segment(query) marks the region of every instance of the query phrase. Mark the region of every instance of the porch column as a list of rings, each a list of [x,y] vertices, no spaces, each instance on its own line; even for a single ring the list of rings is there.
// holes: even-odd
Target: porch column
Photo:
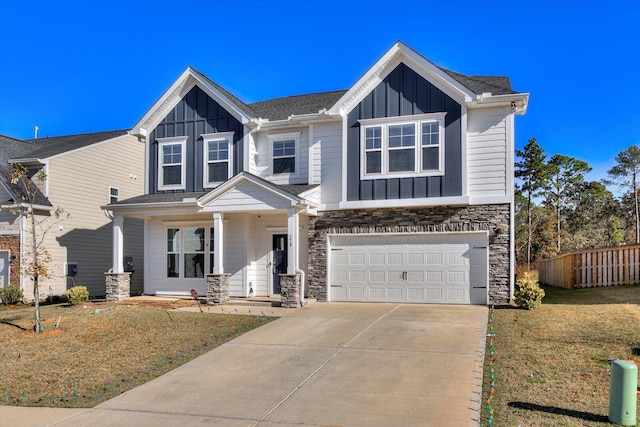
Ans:
[[[125,273],[123,263],[123,228],[124,218],[121,214],[113,217],[112,226],[113,228],[112,271],[105,273],[105,285],[106,299],[109,301],[119,301],[130,296],[130,277],[131,273]]]
[[[223,239],[224,231],[223,224],[224,214],[219,212],[214,212],[213,216],[214,220],[214,261],[213,274],[219,275],[224,273],[223,261],[224,259],[223,255],[224,249]]]
[[[287,274],[292,275],[296,274],[296,269],[298,269],[299,247],[299,212],[294,209],[288,209],[287,214],[288,240],[288,249],[287,253],[288,257],[287,262]]]
[[[112,222],[113,231],[112,268],[112,272],[118,274],[124,272],[123,261],[124,254],[123,243],[124,238],[123,233],[124,217],[121,215],[115,215]]]

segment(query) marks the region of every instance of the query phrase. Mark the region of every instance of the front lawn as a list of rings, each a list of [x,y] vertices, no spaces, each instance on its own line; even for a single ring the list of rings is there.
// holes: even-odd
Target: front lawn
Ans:
[[[495,374],[494,394],[490,400],[494,413],[492,426],[608,426],[610,368],[607,361],[614,358],[640,361],[640,357],[636,355],[640,350],[640,286],[632,286],[568,290],[545,286],[546,296],[541,307],[531,311],[511,308],[495,308],[492,325],[496,336],[493,346],[487,345],[483,394],[482,427],[487,425],[490,372],[492,357]],[[489,353],[492,346],[495,353],[493,358]]]
[[[16,308],[0,307],[0,404],[7,405],[71,407],[91,407],[167,372],[239,335],[274,319],[262,316],[228,315],[174,311],[175,304],[122,304],[88,303],[72,307],[63,305],[41,307],[41,317],[45,330],[37,335],[32,331],[34,307],[21,305]]]

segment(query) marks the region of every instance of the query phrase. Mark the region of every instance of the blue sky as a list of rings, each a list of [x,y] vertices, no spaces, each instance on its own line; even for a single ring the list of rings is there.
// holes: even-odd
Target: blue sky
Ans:
[[[516,148],[521,148],[533,136],[548,154],[562,153],[587,161],[594,169],[589,179],[603,178],[618,152],[640,141],[640,0],[524,1],[472,0],[428,1],[368,1],[328,0],[319,1],[87,0],[0,0],[0,134],[30,139],[37,124],[40,137],[130,128],[189,65],[194,67],[248,103],[281,96],[349,88],[395,41],[400,39],[436,64],[465,74],[508,75],[515,90],[531,93],[528,113],[516,120]]]

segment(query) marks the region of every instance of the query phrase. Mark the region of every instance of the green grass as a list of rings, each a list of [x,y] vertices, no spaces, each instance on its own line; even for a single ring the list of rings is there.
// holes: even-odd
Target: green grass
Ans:
[[[495,309],[492,326],[496,335],[494,346],[495,352],[493,366],[496,378],[492,405],[494,413],[493,426],[598,426],[611,425],[608,420],[610,369],[607,361],[614,358],[632,360],[632,350],[640,346],[640,286],[617,287],[574,290],[545,287],[546,294],[541,307],[530,311],[512,308]],[[489,386],[491,357],[487,346],[483,401],[482,426],[487,425],[487,401]]]

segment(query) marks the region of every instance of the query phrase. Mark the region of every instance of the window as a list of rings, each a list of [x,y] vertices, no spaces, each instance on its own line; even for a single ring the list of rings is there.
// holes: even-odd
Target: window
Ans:
[[[119,201],[119,189],[114,187],[109,187],[109,204],[113,204]]]
[[[201,226],[187,226],[183,227],[169,227],[166,229],[167,243],[167,278],[203,278],[207,272],[212,273],[213,269],[213,228]],[[208,248],[204,243],[209,243]],[[208,267],[204,262],[208,262]]]
[[[204,187],[211,187],[227,180],[233,175],[233,163],[232,159],[233,149],[233,132],[226,132],[224,133],[206,134],[202,135],[204,143],[204,156],[205,160],[204,171]]]
[[[299,173],[299,140],[300,132],[275,135],[270,135],[269,138],[271,145],[271,171],[272,175],[281,174],[288,174],[295,175]]]
[[[174,138],[159,138],[159,164],[158,171],[159,189],[184,189],[185,185],[185,167],[184,163],[185,159],[185,149],[187,137],[178,137]]]
[[[440,175],[444,174],[444,153],[443,149],[444,131],[444,119],[445,113],[435,113],[422,115],[360,120],[361,128],[361,144],[362,148],[361,179],[373,179],[385,176],[402,177]]]

